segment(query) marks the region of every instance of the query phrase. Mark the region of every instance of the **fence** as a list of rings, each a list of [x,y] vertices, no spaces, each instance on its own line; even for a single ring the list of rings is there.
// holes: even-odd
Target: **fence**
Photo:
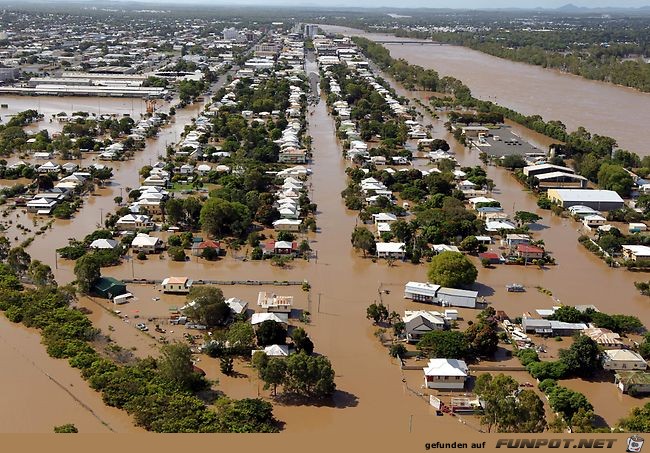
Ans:
[[[299,281],[255,280],[244,280],[240,281],[236,280],[228,280],[224,281],[218,280],[194,280],[192,284],[203,285],[205,284],[210,285],[242,285],[261,286],[265,285],[282,286],[302,286],[306,281]],[[123,283],[134,284],[161,284],[163,280],[149,279],[122,279]]]

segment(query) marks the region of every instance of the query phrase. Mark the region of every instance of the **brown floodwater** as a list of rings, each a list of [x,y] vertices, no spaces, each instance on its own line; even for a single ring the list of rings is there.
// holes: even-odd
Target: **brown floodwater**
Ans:
[[[37,332],[9,322],[4,316],[0,316],[0,360],[3,365],[0,375],[0,384],[4,390],[0,395],[0,431],[5,433],[52,432],[54,426],[73,422],[82,433],[129,432],[141,431],[132,425],[132,420],[125,412],[104,405],[100,394],[89,388],[76,369],[70,367],[66,361],[54,359],[48,356]]]
[[[460,46],[409,44],[407,39],[376,33],[367,33],[362,30],[326,25],[324,30],[351,35],[362,35],[369,39],[403,40],[406,44],[385,44],[394,58],[403,58],[410,63],[433,69],[439,72],[441,76],[453,76],[463,81],[477,98],[492,101],[527,115],[540,114],[545,120],[562,120],[571,131],[583,126],[593,133],[612,137],[616,139],[620,147],[633,151],[643,156],[650,154],[643,131],[650,116],[650,93],[644,93],[630,88],[602,82],[588,80],[578,76],[523,63],[514,62]]]
[[[558,264],[541,270],[533,266],[498,266],[493,269],[484,269],[476,262],[479,272],[478,282],[475,286],[497,310],[504,310],[512,319],[539,308],[549,308],[560,303],[569,305],[592,304],[602,311],[608,313],[620,313],[637,316],[646,326],[650,324],[650,310],[647,297],[642,295],[634,288],[634,282],[648,280],[645,274],[610,268],[578,243],[577,238],[584,233],[581,224],[569,219],[560,218],[536,207],[536,197],[526,191],[509,172],[499,167],[488,166],[488,177],[494,180],[496,187],[490,196],[500,201],[506,212],[512,215],[519,210],[535,212],[544,218],[530,227],[535,238],[544,240],[546,250],[551,252]],[[566,382],[566,386],[585,393],[595,408],[596,413],[612,426],[633,407],[643,405],[649,398],[640,399],[621,394],[614,385],[613,378],[609,382],[600,380],[590,382],[574,379]],[[434,124],[433,137],[447,140],[462,166],[481,165],[477,151],[465,148],[457,143],[444,127],[445,118],[432,119],[423,111],[424,116]],[[509,123],[516,133],[542,149],[551,142],[548,138],[515,124]],[[407,91],[388,76],[384,74],[399,94],[411,98],[426,99],[427,93]],[[570,346],[570,341],[557,343],[539,338],[537,342],[546,346],[549,351]],[[504,286],[514,282],[527,286],[527,293],[508,293]],[[552,292],[552,297],[537,291],[536,286],[548,289]],[[544,359],[557,359],[557,353],[542,355]],[[489,249],[500,252],[498,244],[493,244]],[[613,400],[617,402],[615,410],[610,406]]]
[[[51,432],[54,425],[74,423],[81,432],[120,432],[139,431],[125,412],[104,406],[100,394],[92,390],[66,361],[49,358],[40,343],[38,334],[0,318],[0,355],[6,365],[0,377],[3,388],[13,388],[14,392],[3,392],[0,414],[0,432]],[[157,138],[148,139],[144,150],[136,153],[130,161],[105,163],[114,168],[114,177],[109,184],[87,197],[81,210],[70,220],[57,220],[44,234],[36,236],[28,250],[34,259],[39,259],[52,267],[58,281],[63,284],[75,279],[71,268],[58,270],[55,249],[65,246],[70,238],[82,239],[102,222],[103,217],[115,209],[113,198],[119,195],[126,196],[126,189],[139,187],[138,171],[142,166],[154,162],[165,153],[166,146],[178,141],[185,125],[200,113],[205,103],[200,102],[179,110],[170,125],[162,128]],[[53,98],[5,97],[0,99],[10,107],[0,112],[2,116],[34,107],[45,114],[45,119],[29,127],[35,130],[46,128],[55,132],[61,126],[57,121],[49,122],[51,114],[81,110],[97,113],[131,114],[137,120],[144,109],[144,103],[140,100],[77,98]],[[20,209],[14,209],[2,221],[8,228],[6,235],[15,244],[29,237],[50,219],[36,218]],[[96,306],[89,306],[93,311],[91,318],[110,335],[113,324],[117,332],[126,331],[119,323],[110,319],[110,314]],[[139,336],[129,345],[142,355],[150,355],[155,353],[146,337]],[[32,231],[17,230],[19,224]],[[83,163],[88,163],[94,158],[88,157]],[[7,181],[5,185],[16,183]]]
[[[346,209],[340,195],[347,183],[344,161],[336,137],[333,122],[322,99],[309,117],[314,151],[312,183],[314,201],[318,204],[318,232],[307,236],[319,259],[308,262],[296,261],[283,270],[268,263],[241,260],[244,250],[213,263],[194,258],[182,264],[153,256],[145,262],[129,261],[119,266],[102,270],[104,274],[125,278],[162,278],[174,275],[217,280],[308,280],[312,287],[309,296],[298,287],[268,287],[224,286],[226,297],[241,297],[254,307],[257,291],[264,290],[295,296],[295,307],[311,312],[311,324],[304,326],[315,343],[315,351],[329,357],[336,372],[337,392],[331,404],[324,406],[275,404],[275,415],[285,423],[285,432],[319,435],[353,435],[371,432],[389,432],[393,435],[438,432],[461,434],[476,429],[477,421],[472,417],[437,417],[426,401],[429,391],[421,389],[422,371],[401,371],[374,334],[377,329],[365,318],[366,307],[372,302],[381,300],[398,313],[427,306],[402,299],[403,284],[409,280],[426,281],[426,266],[400,262],[391,267],[384,263],[362,258],[351,249],[350,234],[357,222],[357,213]],[[534,228],[536,237],[543,239],[559,264],[543,270],[534,267],[500,266],[494,269],[481,269],[476,287],[497,310],[504,310],[513,318],[536,308],[547,308],[558,302],[533,288],[537,285],[547,288],[564,304],[594,304],[603,311],[638,315],[645,324],[650,323],[647,299],[636,292],[633,282],[644,277],[621,270],[612,270],[577,244],[578,224],[537,209],[534,196],[526,193],[507,171],[490,166],[487,171],[498,187],[492,192],[510,214],[519,209],[536,212],[544,217]],[[73,280],[73,263],[54,259],[53,249],[66,244],[68,236],[80,238],[93,231],[100,217],[114,208],[113,197],[119,194],[119,187],[137,187],[139,168],[164,149],[165,132],[171,142],[201,106],[195,106],[177,113],[176,122],[132,161],[118,164],[115,181],[85,205],[81,213],[69,222],[55,222],[52,230],[36,239],[28,251],[51,265],[62,284]],[[82,304],[93,310],[90,318],[119,344],[140,356],[156,354],[156,339],[133,328],[134,318],[164,318],[170,307],[183,305],[184,297],[161,295],[156,286],[128,285],[138,300],[117,308],[129,317],[129,323],[110,312],[115,309],[104,301],[82,300]],[[235,378],[220,374],[218,361],[200,355],[199,366],[205,369],[209,378],[219,381],[217,388],[234,397],[270,396],[270,392],[261,388],[254,371],[244,362],[237,361]],[[591,384],[573,380],[567,384],[586,393],[598,413],[610,423],[644,401],[617,395],[618,409],[609,416],[608,396],[617,392],[612,383]],[[443,128],[444,119],[428,119],[433,125],[434,136],[444,138],[451,144],[462,165],[479,165],[478,152],[462,149]],[[528,286],[528,292],[520,294],[507,293],[504,286],[514,281]],[[17,340],[21,327],[9,325],[1,334]],[[545,146],[543,138],[519,128],[518,133]],[[170,339],[177,338],[184,329],[167,327]],[[531,381],[530,375],[522,372],[512,374],[521,382]],[[475,317],[475,310],[461,310],[466,321]],[[425,95],[407,92],[397,86],[399,93],[412,97]],[[315,64],[309,61],[307,70],[316,71]],[[503,357],[502,362],[517,362]],[[76,373],[67,369],[60,374]]]

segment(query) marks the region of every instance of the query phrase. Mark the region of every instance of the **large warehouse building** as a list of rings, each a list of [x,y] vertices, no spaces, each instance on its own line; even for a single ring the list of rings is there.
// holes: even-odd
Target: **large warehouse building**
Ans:
[[[624,206],[624,200],[615,191],[605,190],[571,189],[548,189],[548,198],[564,208],[568,208],[572,206],[586,206],[599,211],[609,211],[619,209]]]

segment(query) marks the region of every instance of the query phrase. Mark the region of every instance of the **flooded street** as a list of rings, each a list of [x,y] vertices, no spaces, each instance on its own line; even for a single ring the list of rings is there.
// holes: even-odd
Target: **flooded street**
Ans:
[[[643,296],[634,288],[634,281],[647,281],[647,274],[630,272],[623,269],[611,269],[601,260],[586,250],[576,239],[583,233],[582,224],[569,219],[561,218],[537,207],[537,198],[528,192],[507,170],[491,165],[487,169],[488,177],[494,180],[496,187],[490,196],[500,201],[505,211],[511,216],[521,210],[537,213],[543,219],[530,226],[534,238],[543,240],[546,248],[556,260],[558,265],[540,269],[535,266],[497,266],[492,269],[486,269],[474,258],[479,274],[475,288],[498,310],[504,310],[512,319],[526,312],[541,308],[549,308],[560,303],[568,305],[592,304],[605,313],[619,313],[636,316],[646,325],[650,325],[650,309],[647,296]],[[565,382],[567,387],[585,393],[599,415],[611,426],[628,413],[632,407],[639,406],[648,400],[621,394],[612,382],[590,382],[574,379]],[[446,118],[433,119],[422,110],[426,121],[434,125],[432,137],[446,139],[461,166],[481,165],[477,151],[467,149],[460,145],[444,127]],[[545,137],[515,124],[510,124],[514,131],[523,138],[542,148],[548,144]],[[427,94],[405,90],[387,75],[382,73],[400,95],[425,100]],[[522,284],[528,289],[525,293],[507,292],[505,286],[514,282]],[[552,297],[537,290],[536,285],[552,291]],[[491,244],[490,251],[499,251],[499,244]],[[542,344],[554,343],[550,340],[541,340]],[[615,410],[611,406],[612,400],[617,402]],[[566,349],[569,344],[559,344]]]
[[[633,151],[642,156],[650,154],[645,135],[638,132],[645,129],[650,109],[650,93],[643,93],[633,89],[597,81],[592,81],[576,76],[527,64],[514,62],[463,47],[447,45],[387,44],[393,58],[403,58],[410,63],[437,70],[441,76],[453,76],[465,83],[477,98],[492,101],[527,115],[539,114],[546,120],[561,120],[571,132],[582,125],[592,133],[614,137],[620,147]],[[369,39],[398,39],[393,36],[366,32],[354,29],[326,25],[324,30],[351,35],[362,35]]]
[[[153,255],[146,261],[125,260],[123,265],[102,269],[102,274],[123,278],[161,279],[170,276],[188,276],[193,279],[232,280],[306,280],[312,285],[309,294],[297,286],[222,286],[225,297],[241,297],[255,310],[256,292],[264,290],[294,296],[295,308],[311,312],[311,323],[303,326],[314,342],[316,353],[327,355],[336,373],[337,390],[331,404],[295,406],[275,404],[274,415],[285,424],[285,433],[352,436],[359,433],[387,432],[393,435],[439,432],[461,435],[475,429],[476,419],[445,416],[437,417],[422,388],[422,370],[403,371],[375,336],[376,329],[366,317],[366,307],[374,301],[385,303],[391,312],[430,307],[403,299],[403,286],[408,281],[426,281],[427,266],[397,261],[394,266],[361,258],[351,247],[350,235],[358,221],[356,212],[347,210],[339,193],[347,186],[346,166],[324,98],[308,109],[313,152],[311,181],[314,201],[318,206],[318,232],[309,234],[310,246],[317,252],[318,260],[296,260],[283,270],[267,261],[252,262],[241,259],[247,252],[245,247],[213,263],[194,258],[180,263]],[[475,288],[498,310],[504,310],[512,318],[537,308],[549,308],[558,302],[534,288],[538,285],[548,289],[564,304],[594,304],[603,312],[633,314],[650,326],[650,311],[647,298],[638,294],[632,282],[645,276],[609,268],[577,243],[579,224],[537,209],[536,200],[505,170],[488,166],[488,175],[497,185],[492,194],[510,215],[519,210],[536,212],[544,218],[532,227],[536,239],[542,239],[559,264],[542,270],[532,266],[501,266],[484,270],[475,258],[480,273]],[[105,407],[98,396],[65,361],[48,358],[37,334],[0,318],[0,357],[15,365],[11,372],[0,373],[0,383],[25,390],[3,396],[0,430],[49,432],[54,424],[75,423],[82,432],[135,431],[126,413]],[[202,102],[177,111],[175,120],[130,161],[113,163],[115,176],[110,185],[87,199],[81,212],[69,221],[56,220],[52,229],[37,237],[27,250],[34,258],[50,264],[60,285],[74,281],[73,263],[56,257],[54,250],[67,244],[69,238],[83,239],[115,208],[114,196],[125,196],[127,188],[139,187],[139,168],[156,161],[168,145],[177,141],[185,125],[203,109]],[[156,355],[158,344],[155,338],[139,331],[111,312],[116,308],[103,300],[82,299],[81,304],[94,312],[89,316],[95,325],[137,356]],[[586,393],[598,413],[610,424],[644,401],[620,394],[612,383],[572,381],[566,385]],[[199,366],[207,372],[208,378],[220,381],[216,388],[235,398],[270,396],[269,390],[263,390],[248,362],[236,361],[236,377],[226,377],[219,370],[219,361],[202,356]],[[157,286],[130,284],[128,288],[137,299],[119,309],[133,317],[165,319],[171,310],[185,304],[185,297],[162,295]],[[479,165],[478,153],[460,147],[443,127],[445,119],[426,118],[425,123],[433,124],[433,137],[447,139],[462,166]],[[542,148],[548,145],[545,138],[513,125],[514,131]],[[38,407],[40,411],[35,422],[22,423],[20,408]],[[527,293],[506,293],[506,283],[524,283]],[[424,99],[424,92],[408,92],[395,85],[400,95]],[[474,318],[476,310],[462,310],[465,320]],[[523,371],[515,377],[522,382],[533,379]],[[318,72],[312,59],[307,63],[307,73]],[[584,125],[596,132],[608,133],[585,121]],[[170,338],[178,338],[185,329],[179,326]],[[552,110],[551,118],[561,118],[562,109]],[[615,397],[618,405],[614,412],[607,409]],[[418,47],[416,56],[430,58]],[[502,83],[499,79],[486,79],[485,83]],[[426,46],[433,54],[439,46]]]

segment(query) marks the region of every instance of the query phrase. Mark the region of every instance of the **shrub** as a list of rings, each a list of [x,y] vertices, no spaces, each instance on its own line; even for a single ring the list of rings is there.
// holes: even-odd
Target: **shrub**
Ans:
[[[185,252],[183,248],[179,246],[173,246],[168,249],[168,254],[173,261],[185,261],[186,257]]]

